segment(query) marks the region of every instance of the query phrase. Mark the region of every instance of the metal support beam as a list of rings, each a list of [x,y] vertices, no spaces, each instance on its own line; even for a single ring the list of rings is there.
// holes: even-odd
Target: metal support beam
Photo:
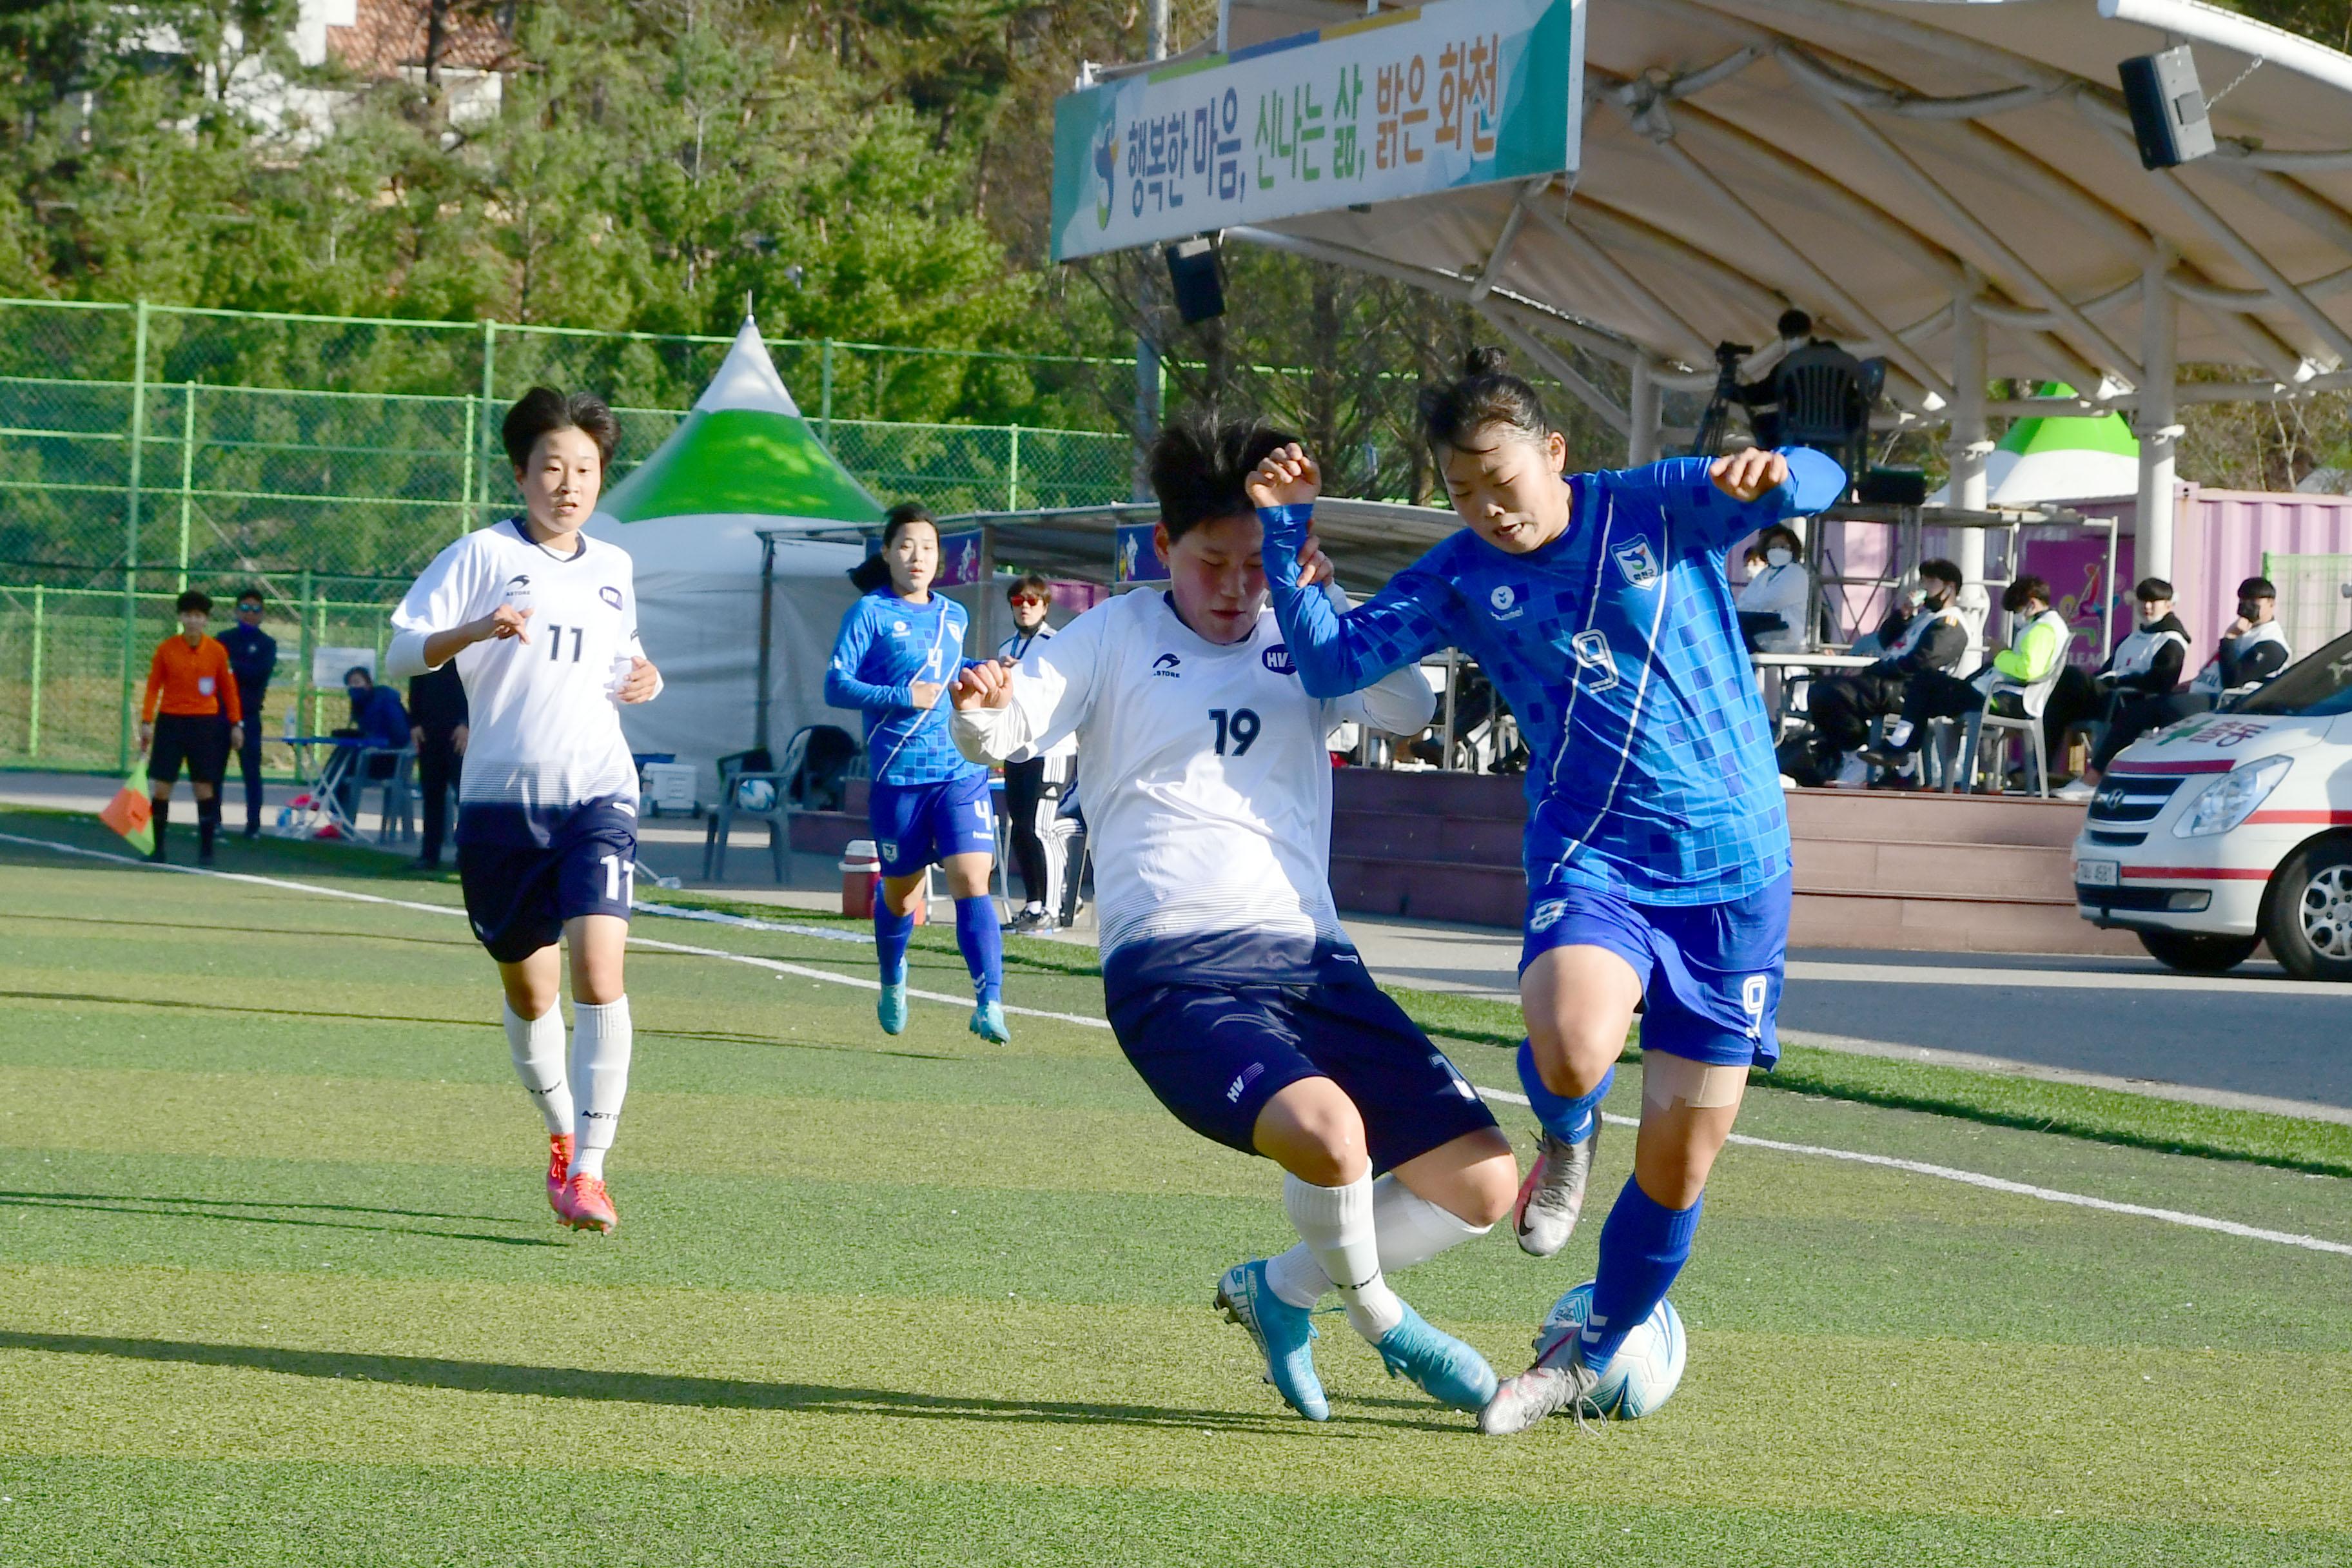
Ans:
[[[2167,282],[2170,256],[2158,254],[2145,274],[2142,310],[2144,377],[2140,383],[2136,427],[2140,447],[2135,568],[2138,575],[2172,578],[2175,510],[2176,444],[2182,428],[2176,421],[2174,390],[2177,378],[2177,301]]]
[[[1577,396],[1621,437],[1631,437],[1633,423],[1627,412],[1576,369],[1567,358],[1489,302],[1477,308],[1481,317]]]
[[[1528,215],[1532,203],[1551,183],[1550,176],[1547,175],[1523,185],[1507,214],[1487,258],[1477,276],[1469,285],[1467,300],[1475,308],[1485,300],[1507,262]]]
[[[1672,309],[1657,294],[1591,237],[1557,214],[1539,209],[1533,215],[1542,226],[1579,254],[1649,311],[1654,322],[1679,341],[1675,346],[1696,363],[1704,363],[1712,353],[1712,344],[1698,328]],[[1638,372],[1647,363],[1646,359],[1634,362]]]
[[[1628,467],[1642,467],[1658,461],[1661,452],[1661,388],[1654,374],[1652,362],[1646,357],[1634,361],[1632,370],[1628,442]]]
[[[1950,504],[1971,512],[1986,510],[1988,496],[1987,459],[1992,447],[1987,438],[1986,392],[1987,379],[1985,323],[1975,309],[1973,290],[1961,292],[1955,300],[1954,384],[1956,395],[1951,406],[1948,447]],[[1962,529],[1954,545],[1965,586],[1984,582],[1984,531],[1977,529]]]

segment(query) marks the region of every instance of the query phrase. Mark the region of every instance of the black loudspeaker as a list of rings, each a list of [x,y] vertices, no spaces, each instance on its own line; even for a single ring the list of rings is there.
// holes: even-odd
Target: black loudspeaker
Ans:
[[[1175,302],[1182,323],[1191,326],[1223,315],[1225,307],[1220,268],[1214,247],[1207,238],[1197,237],[1167,245],[1163,249]]]
[[[2174,166],[2212,153],[2215,143],[2190,48],[2181,46],[2160,53],[2122,60],[2118,67],[2122,89],[2132,119],[2138,152],[2145,168],[2151,170]]]

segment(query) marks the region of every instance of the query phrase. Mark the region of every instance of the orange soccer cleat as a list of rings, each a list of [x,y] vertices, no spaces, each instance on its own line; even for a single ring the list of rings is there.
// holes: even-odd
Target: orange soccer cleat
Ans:
[[[564,1223],[576,1229],[611,1233],[617,1226],[617,1215],[602,1179],[583,1175],[572,1176],[565,1186],[558,1205]]]
[[[574,1137],[571,1134],[556,1134],[550,1137],[550,1154],[546,1183],[549,1202],[560,1219],[565,1217],[562,1197],[574,1149]]]

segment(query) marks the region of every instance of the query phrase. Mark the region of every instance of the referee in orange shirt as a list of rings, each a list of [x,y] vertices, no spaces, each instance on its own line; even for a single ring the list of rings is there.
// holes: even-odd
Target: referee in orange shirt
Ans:
[[[220,793],[228,757],[240,744],[243,711],[225,647],[205,633],[213,603],[206,595],[192,589],[180,595],[174,605],[182,631],[160,643],[152,657],[142,712],[140,744],[148,751],[153,830],[152,862],[165,862],[169,801],[183,762],[187,765],[197,805],[200,866],[211,866],[221,814]]]

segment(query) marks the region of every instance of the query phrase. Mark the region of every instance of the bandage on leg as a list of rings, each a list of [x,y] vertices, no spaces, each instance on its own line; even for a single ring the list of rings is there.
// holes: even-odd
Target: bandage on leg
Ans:
[[[1749,1073],[1747,1067],[1702,1063],[1662,1051],[1644,1052],[1643,1097],[1645,1108],[1667,1111],[1684,1106],[1696,1110],[1729,1107],[1739,1103]]]

